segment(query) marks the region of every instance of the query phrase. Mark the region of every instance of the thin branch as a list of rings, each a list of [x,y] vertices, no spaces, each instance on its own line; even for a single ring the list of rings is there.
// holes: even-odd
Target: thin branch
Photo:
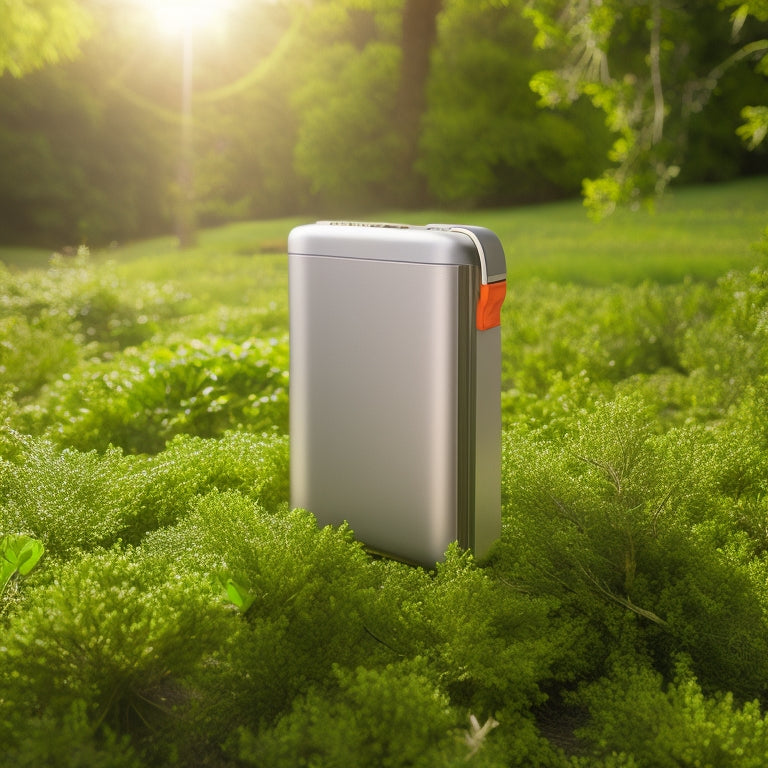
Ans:
[[[386,641],[379,637],[370,630],[367,626],[363,625],[363,629],[369,636],[401,658],[406,655],[396,649]]]
[[[579,563],[578,566],[587,579],[602,595],[645,618],[663,627],[667,627],[668,623],[653,612],[635,605],[627,598],[620,597],[601,584],[597,578],[587,569]]]
[[[673,492],[673,486],[670,487],[665,495],[656,507],[652,515],[651,525],[654,536],[657,535],[657,521],[663,511]]]
[[[586,532],[582,524],[576,519],[572,515],[562,501],[561,501],[551,493],[547,492],[547,496],[555,505],[560,512],[562,517],[576,527],[579,533],[585,534]]]
[[[581,461],[597,468],[603,472],[613,484],[615,487],[618,495],[621,495],[622,491],[622,476],[611,464],[603,463],[585,456],[573,453],[574,456]]]
[[[654,146],[661,141],[663,135],[665,107],[662,84],[661,69],[661,5],[660,0],[654,0],[652,7],[650,46],[649,55],[654,105],[652,135],[651,139]]]

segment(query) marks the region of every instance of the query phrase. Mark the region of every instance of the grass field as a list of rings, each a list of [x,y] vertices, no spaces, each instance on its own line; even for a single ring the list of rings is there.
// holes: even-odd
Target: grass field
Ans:
[[[434,221],[456,221],[489,227],[497,233],[504,244],[510,282],[531,277],[586,285],[637,284],[647,279],[669,284],[688,278],[710,282],[732,269],[748,267],[754,260],[753,244],[759,240],[768,223],[768,178],[761,177],[729,183],[675,189],[658,202],[655,210],[619,211],[601,223],[591,222],[579,200],[518,208],[478,211],[386,211],[366,219],[424,224]],[[227,288],[227,277],[233,270],[242,276],[242,258],[261,254],[266,264],[280,265],[288,233],[292,227],[312,219],[295,217],[265,221],[239,222],[200,231],[198,247],[179,253],[171,236],[125,244],[96,254],[101,259],[112,259],[153,281],[171,279],[187,283],[202,299],[220,291],[224,300],[233,290],[232,299],[252,298],[247,285]],[[0,261],[13,268],[45,267],[51,253],[43,249],[0,247]],[[197,279],[205,272],[205,286]]]

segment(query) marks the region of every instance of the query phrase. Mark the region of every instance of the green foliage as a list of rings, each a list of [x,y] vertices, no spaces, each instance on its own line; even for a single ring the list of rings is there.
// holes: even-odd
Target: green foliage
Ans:
[[[429,105],[423,121],[419,167],[427,177],[433,196],[441,203],[469,205],[530,202],[578,192],[583,177],[600,169],[605,131],[594,111],[576,110],[569,115],[539,111],[527,82],[537,67],[543,66],[541,54],[531,54],[532,30],[521,15],[522,2],[499,4],[450,2],[441,15],[439,34],[428,91]]]
[[[179,436],[170,442],[166,450],[137,464],[139,471],[132,479],[141,495],[140,512],[131,538],[136,538],[146,531],[171,524],[184,515],[195,498],[214,489],[239,491],[268,510],[274,510],[288,501],[288,439],[283,435],[255,435],[243,432],[229,432],[216,439],[205,439],[197,437]]]
[[[378,204],[393,199],[402,179],[397,178],[395,158],[400,154],[400,142],[390,118],[394,108],[400,55],[396,46],[384,43],[371,43],[358,53],[351,45],[335,46],[295,98],[302,120],[295,149],[296,168],[310,180],[313,192],[322,194],[335,202],[347,205]]]
[[[20,80],[0,78],[0,155],[5,172],[0,179],[0,237],[4,242],[36,244],[52,250],[82,244],[105,246],[114,241],[162,231],[169,227],[168,183],[176,166],[171,141],[177,139],[178,132],[148,116],[134,102],[120,96],[118,71],[126,62],[125,30],[133,26],[115,16],[115,23],[106,28],[98,21],[99,33],[89,43],[80,61],[31,74]],[[122,3],[88,4],[93,15],[115,14]],[[156,63],[154,55],[143,59]]]
[[[14,461],[0,460],[0,529],[23,532],[41,540],[53,557],[68,557],[76,551],[111,545],[121,540],[138,542],[146,532],[171,523],[184,515],[195,497],[214,488],[240,490],[272,510],[288,499],[288,446],[285,437],[271,437],[232,432],[217,440],[185,437],[175,439],[167,449],[156,456],[137,459],[112,448],[102,453],[61,449],[46,441],[24,437]]]
[[[762,106],[755,107],[744,107],[741,113],[742,117],[746,122],[736,130],[738,134],[748,145],[751,150],[760,145],[768,132],[768,107]]]
[[[553,440],[545,430],[509,433],[506,438],[504,492],[507,513],[504,535],[511,578],[530,586],[538,593],[556,596],[568,614],[588,616],[596,634],[573,633],[573,643],[591,643],[589,657],[596,670],[618,648],[629,654],[651,654],[661,670],[668,669],[670,655],[684,650],[693,657],[696,673],[709,688],[722,689],[725,677],[734,691],[750,697],[762,692],[768,680],[765,616],[760,591],[748,572],[712,549],[697,527],[718,517],[719,497],[713,482],[716,453],[707,433],[694,429],[672,429],[656,435],[649,413],[638,397],[620,397],[613,401],[596,403],[594,412],[582,412],[573,432]],[[576,654],[586,661],[586,648]]]
[[[91,20],[86,10],[74,0],[4,0],[0,6],[2,10],[2,23],[0,27],[0,75],[7,71],[15,77],[19,77],[35,69],[55,63],[62,59],[71,58],[79,53],[79,43],[91,33]]]
[[[388,768],[467,765],[468,750],[458,734],[456,713],[452,712],[447,699],[433,684],[418,661],[390,665],[382,670],[357,669],[353,672],[337,671],[338,689],[326,697],[313,692],[297,702],[292,711],[280,720],[273,729],[256,737],[246,732],[242,736],[241,757],[250,765],[269,765],[277,768],[295,766],[299,754],[304,765],[380,765]]]
[[[581,697],[589,708],[592,720],[580,733],[594,757],[577,760],[577,766],[593,766],[596,757],[607,761],[597,764],[661,768],[699,767],[716,768],[727,766],[742,768],[758,768],[764,764],[768,753],[768,716],[764,715],[757,700],[738,705],[730,693],[708,699],[685,665],[680,665],[674,682],[665,687],[661,676],[646,668],[618,668],[612,676],[586,688]],[[611,755],[617,762],[608,763]]]
[[[418,122],[420,147],[415,165],[406,167],[403,112],[397,105],[406,5],[402,0],[372,3],[355,0],[327,0],[307,6],[293,0],[282,3],[227,3],[226,34],[198,35],[192,65],[196,212],[202,224],[311,212],[323,215],[340,204],[349,210],[403,204],[405,189],[423,186],[423,198],[440,204],[493,205],[575,196],[584,177],[598,177],[608,151],[618,169],[587,186],[596,205],[613,207],[616,196],[636,203],[633,184],[642,184],[644,194],[679,167],[690,182],[732,178],[765,166],[763,155],[747,153],[733,135],[746,104],[742,135],[754,144],[760,136],[762,78],[747,65],[762,53],[760,6],[743,3],[733,18],[708,0],[685,6],[661,0],[661,40],[651,51],[649,27],[654,29],[653,2],[588,4],[513,0],[446,0],[441,4],[424,109]],[[60,248],[66,244],[100,246],[172,230],[182,85],[181,39],[160,38],[149,6],[129,0],[81,5],[71,0],[5,0],[0,65],[26,70],[57,52],[65,59],[89,33],[80,59],[25,76],[0,78],[0,241]],[[537,110],[530,82],[550,106],[581,96],[571,110]],[[660,98],[645,60],[660,62],[664,110],[656,108]],[[652,122],[664,114],[663,140],[656,142]],[[556,44],[553,51],[532,50],[533,39]],[[744,41],[741,49],[731,45],[732,30]],[[572,78],[560,76],[568,68],[578,70]]]
[[[159,321],[166,320],[177,312],[182,298],[170,284],[163,285],[141,284],[129,292],[108,264],[93,268],[87,249],[81,249],[72,260],[59,254],[53,256],[47,270],[13,274],[3,268],[0,272],[0,385],[14,387],[22,399],[35,395],[43,385],[68,372],[85,355],[107,354],[143,341],[156,332]]]
[[[227,668],[212,670],[204,682],[226,699],[206,701],[201,716],[222,719],[221,727],[230,727],[233,716],[239,722],[258,722],[265,717],[271,719],[289,707],[293,698],[311,685],[327,681],[334,663],[359,663],[375,657],[375,642],[365,631],[360,611],[371,582],[365,556],[348,531],[318,530],[313,517],[302,511],[266,513],[253,501],[235,491],[220,492],[215,490],[200,498],[190,513],[177,526],[162,528],[147,538],[144,547],[146,557],[165,561],[171,558],[190,572],[206,574],[239,584],[252,601],[244,617],[245,621],[228,650]]]
[[[43,543],[37,539],[21,534],[9,534],[0,539],[0,613],[5,612],[12,604],[20,599],[23,593],[21,586],[22,580],[29,575],[38,563],[45,550]]]
[[[691,328],[686,334],[680,360],[685,368],[720,383],[719,401],[724,407],[736,402],[750,384],[756,384],[765,372],[768,359],[766,348],[768,333],[765,317],[768,306],[768,269],[764,260],[760,265],[747,272],[734,272],[723,277],[719,282],[715,298],[717,302],[711,317],[695,328]]]
[[[732,247],[765,209],[758,183],[681,195],[671,208],[657,220],[620,214],[600,231],[567,206],[508,214],[490,211],[482,222],[501,231],[514,269],[503,317],[503,536],[482,564],[452,545],[432,572],[369,556],[347,526],[319,528],[309,511],[289,509],[285,256],[251,258],[286,222],[237,224],[202,234],[200,247],[180,257],[166,240],[116,250],[120,264],[56,260],[49,271],[3,274],[2,319],[23,321],[43,339],[67,339],[71,357],[40,354],[41,384],[24,384],[24,351],[13,353],[0,405],[0,543],[7,582],[0,619],[0,734],[7,763],[68,768],[188,765],[441,765],[583,767],[763,765],[768,681],[768,396],[766,318],[768,295],[764,254],[747,253],[748,268],[728,270],[719,251],[708,273],[688,269],[718,236]],[[675,265],[648,266],[651,251],[692,253]],[[632,262],[630,242],[639,249],[634,264],[606,263],[611,246]],[[560,248],[564,253],[546,262],[539,254]]]
[[[254,760],[266,753],[276,760],[289,760],[294,748],[332,755],[338,750],[358,750],[357,734],[370,729],[370,720],[383,717],[382,729],[395,718],[412,719],[410,686],[426,691],[415,699],[423,713],[399,736],[420,749],[427,735],[441,734],[440,744],[453,743],[456,728],[470,710],[482,723],[495,712],[501,723],[488,738],[515,750],[520,760],[544,749],[525,711],[541,697],[536,681],[546,673],[555,646],[540,640],[549,606],[495,583],[466,556],[453,549],[434,576],[398,563],[371,561],[346,528],[318,530],[312,515],[301,511],[267,513],[241,493],[213,491],[200,499],[188,515],[175,526],[160,529],[146,538],[141,550],[148,563],[166,562],[170,557],[184,571],[211,575],[243,617],[240,628],[225,645],[220,666],[201,670],[195,684],[207,694],[194,714],[196,730],[235,750],[234,733],[240,727],[249,733],[247,752]],[[369,695],[372,711],[352,708],[345,680],[376,687],[380,679],[397,685],[388,701]],[[325,709],[339,718],[334,733],[322,736],[326,721],[314,722],[318,711]],[[432,696],[439,690],[439,715],[421,706],[422,695]],[[190,754],[210,750],[212,746],[187,735]],[[399,744],[391,729],[385,728],[390,743]],[[392,752],[384,742],[370,748]],[[444,710],[449,701],[452,708],[447,721]],[[461,746],[455,754],[466,755],[466,747]]]
[[[0,598],[4,597],[8,585],[15,576],[22,577],[28,575],[37,564],[44,551],[44,546],[40,541],[24,535],[5,535],[0,542]]]
[[[101,455],[94,452],[82,453],[69,449],[62,450],[45,441],[18,437],[22,444],[15,461],[0,460],[0,529],[24,533],[42,541],[53,557],[71,556],[78,549],[89,549],[114,542],[129,519],[137,514],[138,504],[135,490],[130,480],[132,464],[119,450],[112,449]]]
[[[753,40],[751,31],[743,29],[746,18],[751,12],[761,18],[758,5],[742,4],[731,21],[721,7],[705,1],[684,5],[657,0],[628,4],[620,0],[589,5],[536,0],[525,11],[537,28],[536,46],[555,48],[561,57],[558,67],[541,71],[531,79],[531,89],[539,95],[541,107],[562,108],[582,98],[604,113],[607,126],[616,138],[606,157],[612,165],[598,178],[586,179],[583,184],[584,202],[591,215],[598,219],[613,212],[617,206],[637,206],[641,200],[656,197],[678,176],[692,130],[693,116],[705,109],[716,90],[724,85],[725,75],[743,61],[768,51],[767,40]],[[760,113],[754,110],[744,116],[753,119],[738,131],[756,145],[761,127]]]
[[[43,765],[53,768],[140,768],[144,765],[130,745],[128,738],[117,738],[107,727],[102,727],[97,735],[89,719],[87,706],[83,700],[74,701],[69,711],[60,716],[50,713],[28,716],[22,723],[18,723],[19,731],[5,746],[4,756],[9,765],[20,766],[27,768]]]
[[[28,418],[39,432],[49,427],[49,435],[61,444],[74,446],[82,450],[103,449],[112,443],[131,453],[158,453],[174,435],[185,433],[208,437],[219,435],[229,429],[246,426],[253,431],[287,431],[288,410],[287,406],[288,350],[286,338],[264,340],[256,337],[237,344],[226,338],[212,336],[204,340],[192,339],[177,344],[149,345],[128,349],[108,361],[86,362],[48,390],[35,409],[28,412]]]
[[[547,675],[549,665],[556,652],[554,646],[542,640],[538,630],[544,625],[550,605],[544,600],[531,599],[493,580],[454,546],[446,554],[445,562],[438,564],[435,576],[405,571],[401,567],[391,566],[384,569],[387,577],[383,594],[370,619],[369,630],[382,642],[401,654],[425,659],[433,672],[450,693],[453,701],[480,715],[507,712],[509,719],[523,712],[540,697],[538,681]]]
[[[190,694],[183,688],[183,677],[214,647],[228,618],[210,598],[210,592],[198,578],[178,573],[153,571],[129,552],[99,552],[58,566],[46,585],[38,587],[30,603],[9,617],[4,645],[0,652],[0,708],[3,714],[3,742],[13,748],[24,736],[23,724],[28,717],[43,717],[37,732],[58,722],[72,723],[73,703],[77,703],[91,733],[151,729],[153,720],[171,713],[173,706],[182,706]],[[82,718],[74,720],[82,733]]]
[[[591,289],[578,286],[564,286],[530,281],[516,289],[505,303],[504,319],[510,330],[504,335],[504,388],[512,386],[527,392],[543,393],[554,371],[568,379],[583,374],[595,382],[618,381],[638,373],[651,373],[663,368],[680,370],[682,366],[677,345],[686,330],[698,325],[707,306],[704,286],[677,285],[665,287],[648,282],[634,288],[619,286]]]

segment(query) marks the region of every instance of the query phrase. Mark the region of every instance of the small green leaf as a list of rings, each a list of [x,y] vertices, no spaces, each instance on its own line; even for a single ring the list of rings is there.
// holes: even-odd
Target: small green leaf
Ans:
[[[254,601],[254,597],[242,586],[229,578],[226,583],[226,592],[231,602],[243,613],[247,612]]]
[[[0,540],[0,595],[4,591],[11,578],[17,573],[22,576],[26,576],[33,569],[40,559],[44,551],[43,543],[26,535],[7,535]]]
[[[21,575],[27,575],[36,565],[43,553],[44,549],[43,543],[26,535],[7,535],[0,542],[0,556],[11,565]]]

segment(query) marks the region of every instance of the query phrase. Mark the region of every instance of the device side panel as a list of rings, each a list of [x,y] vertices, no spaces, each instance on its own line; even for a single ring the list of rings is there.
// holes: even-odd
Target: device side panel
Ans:
[[[475,467],[474,534],[473,549],[477,557],[484,557],[491,545],[501,536],[501,402],[500,398],[501,372],[501,337],[500,326],[476,333],[477,372],[475,415]]]

